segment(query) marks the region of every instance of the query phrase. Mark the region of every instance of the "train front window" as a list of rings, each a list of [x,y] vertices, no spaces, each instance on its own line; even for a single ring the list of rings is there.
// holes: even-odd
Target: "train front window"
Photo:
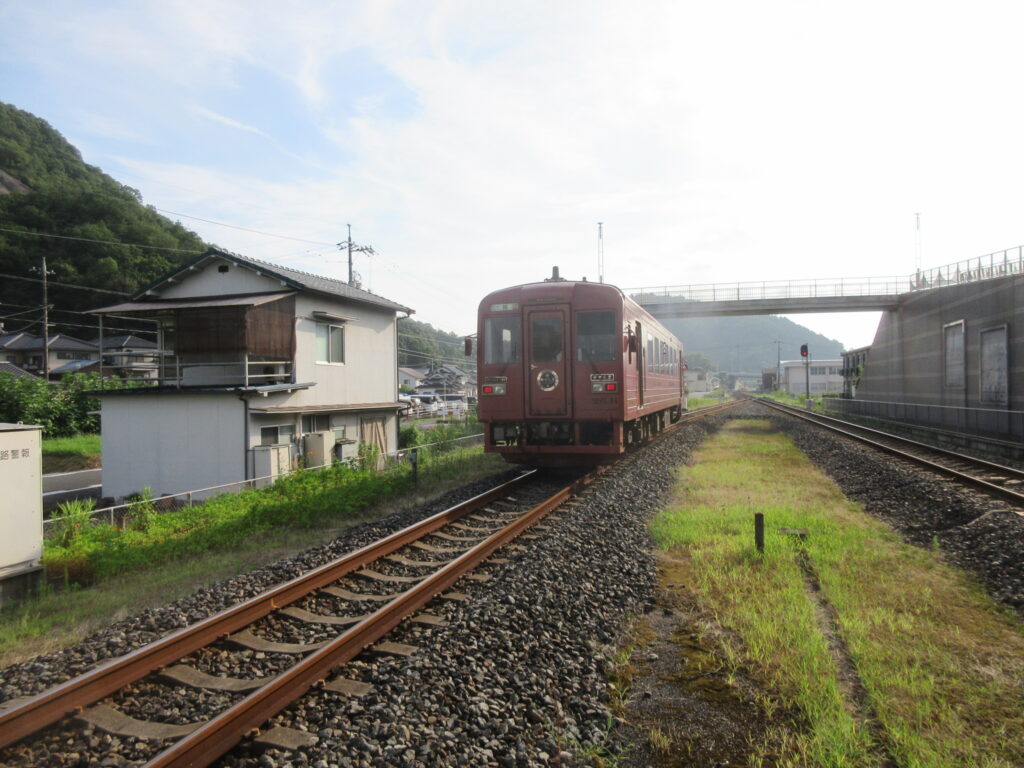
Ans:
[[[485,364],[500,364],[517,363],[520,359],[521,320],[519,316],[485,317],[485,333],[484,348]]]
[[[563,336],[562,327],[562,319],[558,317],[534,317],[531,323],[531,362],[542,363],[558,361],[562,359]]]
[[[617,335],[616,330],[615,313],[611,311],[600,311],[598,312],[581,312],[577,314],[577,361],[581,362],[602,361],[616,360]]]

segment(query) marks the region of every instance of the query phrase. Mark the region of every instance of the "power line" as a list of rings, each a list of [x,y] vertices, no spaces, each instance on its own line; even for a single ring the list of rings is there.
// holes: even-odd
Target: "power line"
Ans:
[[[205,222],[210,224],[266,236],[310,244],[335,247],[338,244],[300,238],[261,231],[190,215],[171,211],[154,207],[154,210],[167,214]]]
[[[46,233],[32,232],[0,227],[0,232],[4,232],[26,236],[45,237],[68,240],[89,242],[126,247],[131,247],[143,249],[167,251],[186,253],[203,253],[203,250],[175,248],[128,243],[73,236],[68,236]]]
[[[100,293],[111,294],[121,296],[130,296],[130,293],[92,287],[69,284],[49,280],[45,281],[50,285],[54,285],[72,289],[83,290]],[[40,284],[44,282],[43,280],[4,273],[0,273],[0,277],[37,283]]]

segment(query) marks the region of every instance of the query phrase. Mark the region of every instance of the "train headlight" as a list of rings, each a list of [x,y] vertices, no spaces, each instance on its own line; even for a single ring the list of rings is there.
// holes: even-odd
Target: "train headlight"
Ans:
[[[591,380],[591,393],[610,393],[617,392],[617,383],[613,381],[597,380]]]

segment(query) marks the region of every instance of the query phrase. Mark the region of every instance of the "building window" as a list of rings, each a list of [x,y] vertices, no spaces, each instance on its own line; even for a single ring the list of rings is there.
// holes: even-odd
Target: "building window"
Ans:
[[[307,434],[314,432],[331,430],[331,422],[329,414],[312,414],[302,416],[302,432]]]
[[[961,389],[965,386],[964,333],[964,320],[946,325],[943,329],[944,339],[944,387]]]
[[[270,427],[262,427],[260,431],[261,442],[259,443],[263,446],[286,444],[293,442],[295,434],[295,430],[294,425],[289,424]]]
[[[316,330],[316,362],[344,363],[344,328],[340,325],[325,323],[317,323]]]
[[[87,352],[75,352],[61,351],[57,353],[57,359],[62,360],[88,360],[91,355]]]
[[[1008,403],[1007,328],[1003,326],[982,331],[980,335],[980,400],[981,404],[1004,405]]]

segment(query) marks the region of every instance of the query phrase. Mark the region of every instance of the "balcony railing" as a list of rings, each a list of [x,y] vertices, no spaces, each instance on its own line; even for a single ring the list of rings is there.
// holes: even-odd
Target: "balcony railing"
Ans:
[[[293,362],[289,360],[251,360],[247,356],[240,360],[196,361],[183,360],[178,356],[168,355],[163,358],[160,365],[158,384],[162,386],[171,386],[179,388],[204,386],[208,387],[231,386],[249,387],[290,382],[292,378]]]

